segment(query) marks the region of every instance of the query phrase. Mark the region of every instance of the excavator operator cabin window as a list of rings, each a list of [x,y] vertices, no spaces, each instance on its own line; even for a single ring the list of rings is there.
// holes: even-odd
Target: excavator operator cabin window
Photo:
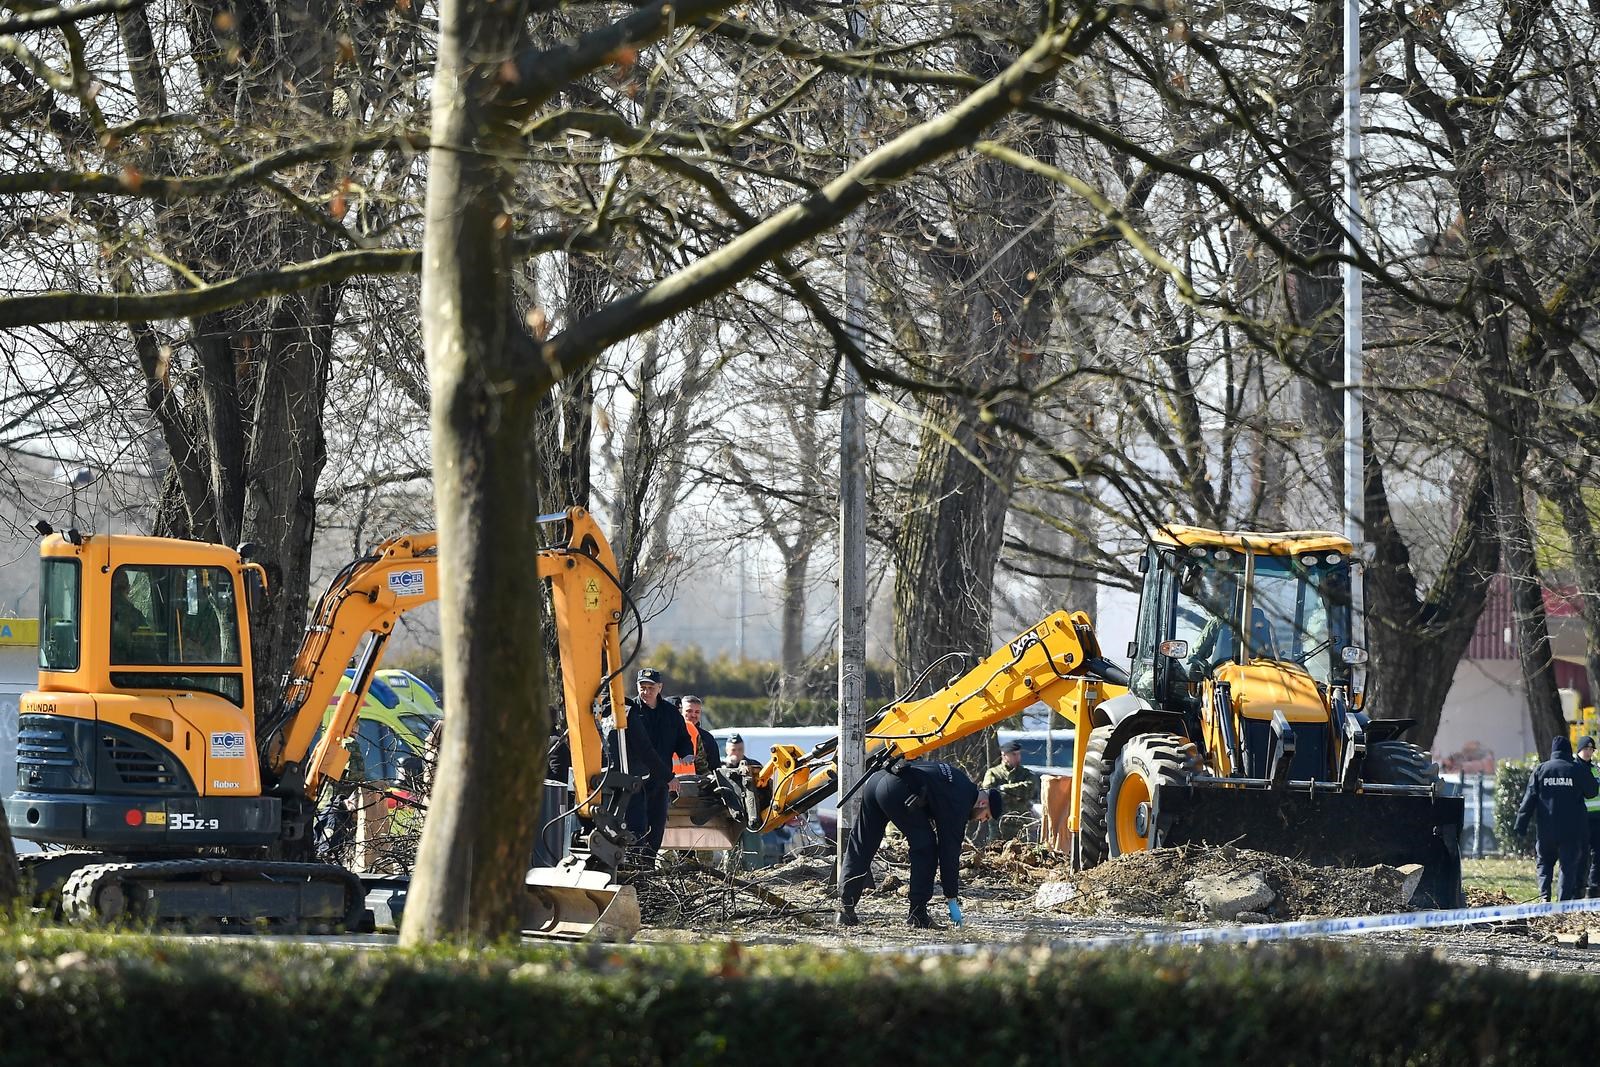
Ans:
[[[47,559],[42,560],[40,624],[40,669],[47,671],[75,671],[79,668],[81,599],[80,586],[80,566],[76,559]]]
[[[240,642],[234,585],[229,570],[218,567],[141,565],[124,565],[113,571],[111,606],[111,662],[115,665],[140,666],[240,666]]]

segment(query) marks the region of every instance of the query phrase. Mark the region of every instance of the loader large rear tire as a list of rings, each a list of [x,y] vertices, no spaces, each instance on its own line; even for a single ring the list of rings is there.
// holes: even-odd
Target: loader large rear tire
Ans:
[[[1109,857],[1107,833],[1107,800],[1111,768],[1107,765],[1106,751],[1114,730],[1111,725],[1093,729],[1088,742],[1082,774],[1079,827],[1076,837],[1076,861],[1078,870],[1085,870],[1100,865]]]
[[[1185,761],[1184,749],[1189,743],[1180,736],[1162,733],[1136,735],[1126,743],[1118,754],[1108,793],[1107,820],[1109,854],[1113,858],[1132,852],[1149,850],[1160,846],[1155,814],[1155,799],[1158,786],[1165,784],[1182,784]]]
[[[1425,751],[1412,743],[1396,740],[1371,742],[1366,753],[1363,778],[1367,783],[1434,787],[1438,779],[1437,769]],[[1424,861],[1425,874],[1409,904],[1416,909],[1445,909],[1463,906],[1465,901],[1461,877],[1461,865],[1458,847],[1455,841],[1436,841],[1418,858]]]
[[[1396,740],[1386,740],[1372,743],[1367,747],[1363,780],[1376,784],[1432,786],[1437,776],[1427,753],[1414,744]]]

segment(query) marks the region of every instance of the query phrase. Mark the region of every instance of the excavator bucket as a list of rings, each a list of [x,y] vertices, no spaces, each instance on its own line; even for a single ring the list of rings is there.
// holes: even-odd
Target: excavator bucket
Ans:
[[[1192,782],[1158,785],[1154,805],[1158,846],[1175,846],[1187,844],[1228,845],[1286,856],[1317,866],[1352,867],[1422,865],[1424,874],[1410,902],[1414,908],[1454,908],[1462,899],[1459,841],[1464,815],[1463,797],[1419,789],[1400,791],[1345,791],[1330,783],[1314,789],[1299,785],[1259,788]]]
[[[555,867],[539,867],[528,870],[522,916],[522,932],[527,936],[552,940],[597,940],[611,942],[630,942],[641,928],[642,922],[637,896],[633,886],[619,884],[607,872],[586,869],[577,861],[570,859]]]
[[[669,806],[667,822],[661,848],[669,850],[724,850],[738,847],[743,827],[729,812],[726,804],[698,780],[688,777],[678,779],[678,793]]]

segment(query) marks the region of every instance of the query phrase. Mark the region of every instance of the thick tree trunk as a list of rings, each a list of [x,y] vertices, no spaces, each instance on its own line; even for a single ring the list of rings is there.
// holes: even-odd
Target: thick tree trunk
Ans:
[[[1525,699],[1534,737],[1541,751],[1551,738],[1567,733],[1560,704],[1543,594],[1542,578],[1535,554],[1532,526],[1528,519],[1519,472],[1519,451],[1510,432],[1498,424],[1490,425],[1488,450],[1494,488],[1496,519],[1505,569],[1508,577]]]
[[[1294,203],[1287,219],[1286,241],[1293,250],[1317,265],[1309,268],[1289,267],[1285,279],[1285,301],[1291,322],[1309,331],[1296,380],[1299,420],[1306,430],[1298,467],[1326,476],[1326,484],[1300,483],[1314,491],[1298,493],[1280,469],[1269,469],[1279,489],[1291,498],[1287,526],[1303,528],[1317,524],[1303,510],[1334,505],[1341,499],[1343,472],[1342,431],[1342,393],[1330,385],[1343,379],[1340,265],[1331,256],[1340,252],[1341,232],[1335,220],[1336,203],[1333,185],[1338,104],[1340,14],[1338,4],[1318,3],[1309,9],[1301,37],[1301,63],[1291,76],[1285,134],[1285,157]],[[1262,412],[1276,430],[1283,425]]]
[[[1486,462],[1476,461],[1462,495],[1463,503],[1443,567],[1425,594],[1419,592],[1410,564],[1409,550],[1392,522],[1381,462],[1368,450],[1366,512],[1369,538],[1376,548],[1376,557],[1367,570],[1367,638],[1372,664],[1366,710],[1375,718],[1415,718],[1419,724],[1407,737],[1424,748],[1431,748],[1455,671],[1468,646],[1485,603],[1487,586],[1498,566],[1498,543],[1493,530],[1493,496]]]
[[[316,522],[315,490],[326,461],[322,416],[331,361],[332,327],[342,290],[330,286],[280,301],[272,318],[266,356],[258,372],[251,434],[245,460],[248,477],[244,489],[240,537],[261,546],[259,555],[274,582],[274,594],[252,618],[252,656],[257,668],[258,707],[270,707],[283,675],[291,666],[307,620],[312,548]],[[319,254],[326,250],[325,242],[305,236],[310,247],[296,254]]]
[[[0,918],[16,902],[20,894],[20,875],[14,846],[5,816],[0,811]]]
[[[804,665],[806,656],[804,632],[811,541],[809,531],[801,530],[797,535],[798,541],[784,557],[784,571],[781,586],[781,623],[779,703],[787,708],[804,695]]]
[[[1579,583],[1578,607],[1584,622],[1587,648],[1585,664],[1591,702],[1600,699],[1600,538],[1595,530],[1594,519],[1582,490],[1582,480],[1567,475],[1555,464],[1548,464],[1546,470],[1547,499],[1552,499],[1561,514],[1562,524],[1570,543],[1573,567]]]
[[[1027,426],[1031,415],[1024,404],[1005,402],[983,412],[974,402],[958,399],[931,402],[919,440],[919,457],[896,546],[895,639],[897,682],[902,690],[929,665],[949,652],[979,658],[990,652],[994,578],[1022,446],[1006,425]],[[1044,283],[1055,255],[1052,189],[1043,179],[985,159],[952,179],[955,237],[931,253],[947,295],[940,310],[944,373],[974,390],[1033,379],[1051,320],[1050,294]],[[967,45],[963,65],[970,73],[990,79],[1007,64],[996,38]],[[987,743],[981,733],[940,751],[942,757],[975,767]],[[1053,155],[1043,136],[1031,134],[1016,138],[1029,153],[1047,160]],[[940,667],[929,680],[935,686],[957,671]]]
[[[518,157],[515,127],[495,113],[495,93],[502,66],[511,54],[522,12],[516,4],[493,7],[446,0],[440,6],[440,38],[433,107],[433,144],[431,151],[426,206],[422,307],[432,400],[433,451],[441,560],[441,633],[450,715],[402,932],[408,945],[443,939],[490,939],[515,933],[536,826],[547,734],[542,657],[527,655],[527,635],[539,633],[543,590],[535,574],[537,494],[529,449],[537,400],[501,387],[522,361],[535,358],[527,339],[514,329],[508,246],[499,206],[510,191],[510,177],[499,161]]]

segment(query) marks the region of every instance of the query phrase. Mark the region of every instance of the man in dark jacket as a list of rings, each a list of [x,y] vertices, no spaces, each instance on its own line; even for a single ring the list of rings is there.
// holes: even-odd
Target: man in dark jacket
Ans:
[[[1587,885],[1585,895],[1590,898],[1600,898],[1600,793],[1593,798],[1588,798],[1584,801],[1587,815],[1589,856]],[[1577,743],[1577,758],[1594,770],[1597,754],[1595,738],[1585,734]]]
[[[986,821],[999,810],[998,791],[980,790],[962,771],[948,764],[914,762],[901,764],[896,770],[881,769],[873,772],[861,786],[862,808],[847,841],[841,886],[839,922],[843,925],[856,925],[855,907],[869,879],[870,864],[882,842],[887,826],[892,823],[906,836],[910,852],[908,926],[927,929],[935,926],[926,909],[933,892],[935,866],[953,919],[959,923],[959,859],[968,820]]]
[[[1558,861],[1561,869],[1559,900],[1581,898],[1587,862],[1588,840],[1587,814],[1584,801],[1600,793],[1600,787],[1588,763],[1573,759],[1571,743],[1566,736],[1557,736],[1552,743],[1552,756],[1533,772],[1517,814],[1515,828],[1518,835],[1526,833],[1530,823],[1536,823],[1536,869],[1542,899],[1550,901],[1554,868]]]
[[[662,673],[657,669],[646,667],[639,671],[637,677],[638,696],[627,699],[627,721],[629,773],[644,778],[643,788],[631,798],[624,820],[626,826],[637,838],[637,857],[643,866],[652,866],[665,831],[675,755],[693,755],[694,748],[681,713],[676,703],[662,696]],[[616,759],[615,732],[607,739],[611,758]]]

